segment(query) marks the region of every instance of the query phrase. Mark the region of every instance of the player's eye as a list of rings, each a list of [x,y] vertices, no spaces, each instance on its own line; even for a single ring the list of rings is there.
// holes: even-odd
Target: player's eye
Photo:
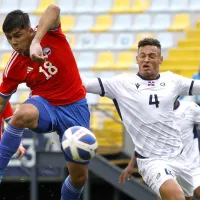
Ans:
[[[13,37],[7,36],[6,35],[7,40],[11,40],[12,38]]]
[[[16,35],[13,37],[17,38],[20,38],[21,35]]]
[[[149,57],[152,59],[155,59],[156,55],[152,54],[151,53]]]
[[[146,56],[144,54],[140,54],[140,58],[145,58]]]

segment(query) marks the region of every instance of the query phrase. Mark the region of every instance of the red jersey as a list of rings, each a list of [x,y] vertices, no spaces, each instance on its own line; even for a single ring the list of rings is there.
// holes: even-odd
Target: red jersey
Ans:
[[[1,140],[4,127],[4,121],[7,121],[8,122],[13,114],[13,110],[11,106],[10,102],[8,102],[6,107],[5,108],[3,112],[0,116],[0,140]]]
[[[43,53],[48,55],[47,60],[43,63],[39,63],[35,62],[28,56],[19,53],[14,51],[11,56],[4,71],[2,83],[0,87],[0,95],[6,98],[12,95],[16,91],[19,84],[25,82],[27,86],[32,90],[30,96],[34,95],[38,95],[42,97],[51,103],[51,104],[56,106],[70,104],[75,102],[85,97],[86,91],[82,83],[73,53],[67,41],[65,36],[62,32],[60,25],[58,28],[48,31],[43,38],[41,42],[41,46],[43,50]]]

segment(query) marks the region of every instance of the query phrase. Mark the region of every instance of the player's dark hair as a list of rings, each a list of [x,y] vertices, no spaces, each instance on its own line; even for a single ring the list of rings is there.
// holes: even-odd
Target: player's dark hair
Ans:
[[[147,46],[147,45],[151,46],[155,46],[159,48],[160,49],[161,49],[161,45],[159,41],[157,39],[151,38],[144,38],[144,39],[139,41],[138,45],[138,49],[141,47]]]
[[[7,15],[3,23],[2,28],[2,29],[4,33],[8,33],[15,29],[16,28],[23,29],[29,27],[30,27],[30,22],[29,15],[20,10],[15,10],[11,12],[7,14]]]

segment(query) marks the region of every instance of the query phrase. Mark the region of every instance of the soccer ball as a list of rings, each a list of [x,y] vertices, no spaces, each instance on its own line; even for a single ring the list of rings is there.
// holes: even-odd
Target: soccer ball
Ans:
[[[62,139],[62,147],[66,155],[70,158],[75,161],[81,162],[85,162],[90,160],[95,156],[97,151],[98,145],[95,135],[89,130],[86,128],[79,126],[74,126],[72,127],[67,129],[64,133]]]

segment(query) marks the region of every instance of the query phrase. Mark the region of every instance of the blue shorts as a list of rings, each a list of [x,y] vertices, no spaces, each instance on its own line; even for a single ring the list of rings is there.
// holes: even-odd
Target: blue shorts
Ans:
[[[40,133],[57,132],[61,141],[64,131],[73,126],[82,126],[88,129],[90,128],[90,114],[88,106],[87,101],[85,98],[71,104],[63,106],[55,106],[51,105],[48,101],[43,98],[39,96],[38,96],[25,100],[24,104],[33,104],[38,109],[39,113],[39,118],[38,125],[35,129],[31,129],[35,132]],[[89,162],[82,163],[74,161],[68,157],[67,157],[65,153],[64,153],[66,161],[73,162],[79,164],[88,164]]]

